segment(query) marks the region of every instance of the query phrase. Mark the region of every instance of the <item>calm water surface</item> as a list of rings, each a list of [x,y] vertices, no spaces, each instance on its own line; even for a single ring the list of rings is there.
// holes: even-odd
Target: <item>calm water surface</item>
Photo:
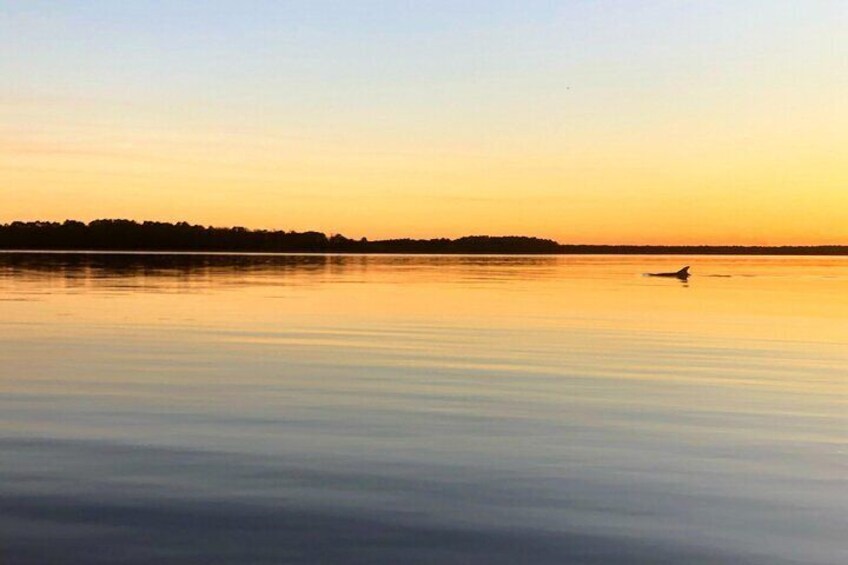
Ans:
[[[267,256],[0,254],[0,563],[15,564],[540,563],[848,563],[848,262],[842,258],[608,257]],[[642,277],[645,271],[673,270],[691,263],[690,282]]]

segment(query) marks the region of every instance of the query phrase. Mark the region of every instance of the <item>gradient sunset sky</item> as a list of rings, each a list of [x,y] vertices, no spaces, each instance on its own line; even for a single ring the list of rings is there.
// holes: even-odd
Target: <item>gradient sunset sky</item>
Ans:
[[[848,243],[848,2],[834,1],[400,1],[55,1],[0,1],[0,221],[126,218],[329,232],[367,238],[523,234],[550,237],[565,243],[697,243],[786,244]]]

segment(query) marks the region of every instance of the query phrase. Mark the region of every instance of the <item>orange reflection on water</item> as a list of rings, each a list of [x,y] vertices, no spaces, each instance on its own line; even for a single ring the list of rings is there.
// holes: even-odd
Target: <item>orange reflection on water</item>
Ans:
[[[21,255],[5,255],[0,265],[0,283],[5,321],[20,324],[19,332],[45,322],[58,329],[85,331],[107,324],[142,327],[192,325],[209,328],[302,327],[367,324],[492,325],[506,327],[597,327],[674,332],[682,335],[843,342],[848,338],[848,260],[842,258],[586,256],[530,257],[425,256],[299,256],[119,255]],[[644,277],[642,273],[676,267],[691,263],[694,275],[688,282]]]

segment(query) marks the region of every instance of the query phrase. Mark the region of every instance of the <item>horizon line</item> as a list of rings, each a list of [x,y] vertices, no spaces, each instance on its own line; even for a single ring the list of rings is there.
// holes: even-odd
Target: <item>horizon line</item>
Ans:
[[[196,224],[183,220],[175,222],[156,220],[136,220],[124,218],[99,218],[88,221],[67,218],[63,220],[13,220],[0,223],[0,227],[11,228],[20,224],[33,227],[40,225],[44,226],[81,225],[91,228],[92,224],[123,223],[139,226],[151,225],[198,228],[206,230],[218,230],[238,232],[277,234],[318,234],[329,239],[339,237],[352,242],[365,242],[372,244],[399,242],[454,242],[471,239],[507,240],[512,239],[534,240],[540,243],[554,244],[559,247],[569,248],[620,249],[692,249],[715,250],[719,249],[758,250],[769,249],[778,250],[797,249],[802,250],[825,249],[848,249],[848,243],[807,244],[803,243],[781,244],[700,243],[564,243],[552,238],[521,234],[512,234],[496,235],[477,233],[471,233],[456,237],[439,236],[435,237],[412,237],[408,236],[371,239],[366,237],[350,238],[340,233],[315,230],[296,231],[279,228],[251,228],[239,225],[221,226]],[[22,248],[21,251],[36,250],[36,248]],[[43,251],[51,251],[49,247]],[[77,249],[82,252],[87,249]]]

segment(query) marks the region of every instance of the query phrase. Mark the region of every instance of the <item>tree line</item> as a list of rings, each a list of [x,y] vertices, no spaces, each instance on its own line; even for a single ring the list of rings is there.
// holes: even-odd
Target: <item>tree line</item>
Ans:
[[[321,232],[311,231],[254,230],[238,227],[225,228],[194,225],[184,222],[173,223],[149,221],[141,222],[119,219],[101,219],[87,223],[71,220],[60,222],[16,222],[0,225],[0,249],[41,250],[183,251],[234,252],[302,252],[325,253],[557,253],[558,245],[555,241],[531,237],[512,236],[502,237],[474,236],[451,239],[444,238],[424,240],[402,239],[370,241],[365,238],[353,239],[338,234],[329,236]]]
[[[554,240],[523,236],[470,236],[458,238],[369,240],[365,238],[353,239],[338,234],[329,236],[316,231],[253,230],[241,227],[226,228],[196,225],[185,222],[172,223],[151,221],[138,222],[124,219],[99,219],[88,223],[72,220],[61,222],[13,222],[0,225],[0,249],[14,250],[176,251],[219,252],[373,253],[496,254],[645,254],[848,255],[848,246],[833,245],[821,246],[705,246],[592,245],[560,244]]]

